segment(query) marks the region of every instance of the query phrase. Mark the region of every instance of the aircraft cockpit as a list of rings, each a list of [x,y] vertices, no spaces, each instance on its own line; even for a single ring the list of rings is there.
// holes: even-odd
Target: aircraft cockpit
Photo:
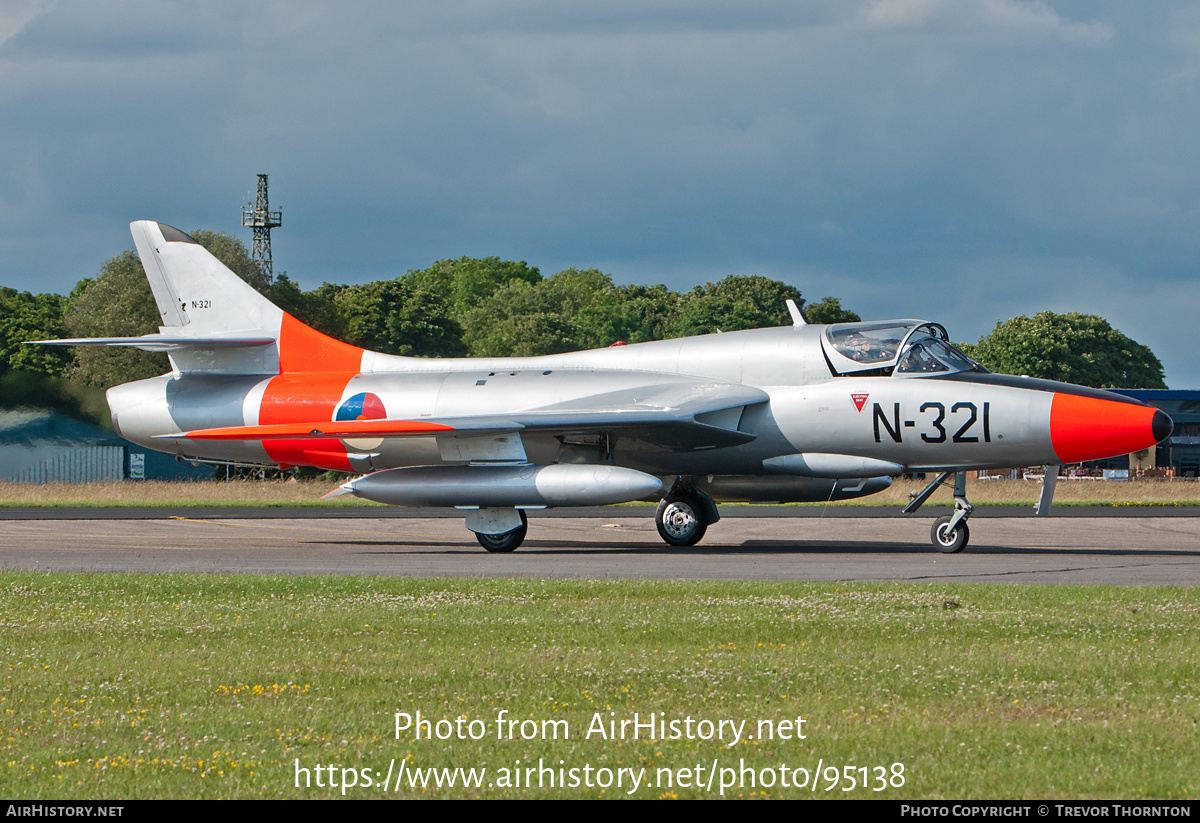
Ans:
[[[913,320],[882,323],[853,323],[832,325],[827,328],[824,339],[824,352],[832,373],[836,376],[890,376],[915,377],[987,370],[950,343],[945,328],[939,324]]]

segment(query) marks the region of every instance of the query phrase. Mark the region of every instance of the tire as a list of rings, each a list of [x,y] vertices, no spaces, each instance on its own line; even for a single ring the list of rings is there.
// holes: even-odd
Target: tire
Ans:
[[[490,553],[511,553],[521,545],[527,535],[528,521],[524,510],[518,510],[521,518],[521,525],[517,528],[505,533],[495,535],[479,533],[475,533],[478,541],[483,548]]]
[[[951,519],[951,516],[943,516],[935,521],[931,529],[931,540],[939,552],[951,554],[963,552],[969,541],[969,528],[965,520],[960,520],[953,532],[948,532],[947,527]]]
[[[656,510],[656,525],[661,538],[671,546],[692,546],[699,542],[705,534],[708,524],[703,515],[704,510],[699,499],[689,494],[673,494],[663,499]]]

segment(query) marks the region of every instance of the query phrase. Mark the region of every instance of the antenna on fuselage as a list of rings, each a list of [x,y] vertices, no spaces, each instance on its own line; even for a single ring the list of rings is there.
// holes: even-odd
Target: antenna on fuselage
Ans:
[[[798,327],[808,325],[793,299],[790,298],[785,300],[786,305],[793,322],[793,327]]]

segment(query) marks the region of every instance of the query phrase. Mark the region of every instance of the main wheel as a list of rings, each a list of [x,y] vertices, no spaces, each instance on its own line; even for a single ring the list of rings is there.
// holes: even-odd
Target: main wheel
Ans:
[[[969,540],[969,529],[966,520],[960,520],[953,530],[949,530],[950,516],[943,516],[935,521],[931,529],[931,539],[936,548],[943,553],[958,553],[964,550]]]
[[[494,553],[508,553],[513,551],[521,545],[526,536],[528,524],[527,516],[523,510],[518,510],[522,524],[515,529],[504,533],[495,535],[476,532],[477,540],[486,551]]]
[[[663,498],[656,511],[656,523],[659,534],[666,543],[675,546],[688,546],[695,545],[703,538],[708,524],[703,515],[704,510],[699,500],[690,494],[676,494]]]

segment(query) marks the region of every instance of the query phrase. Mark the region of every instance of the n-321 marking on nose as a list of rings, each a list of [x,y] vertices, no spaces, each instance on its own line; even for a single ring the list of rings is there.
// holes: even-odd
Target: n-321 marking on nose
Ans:
[[[925,416],[929,429],[920,433],[921,441],[928,443],[942,443],[948,440],[955,443],[977,443],[981,440],[978,434],[967,434],[981,418],[978,407],[972,402],[965,401],[952,404],[948,414],[945,404],[939,401],[931,401],[920,404],[919,411]],[[894,442],[903,443],[902,428],[916,428],[916,420],[901,420],[900,403],[893,403],[890,417],[879,403],[874,403],[872,415],[875,442],[882,442],[880,426]],[[991,442],[990,421],[990,402],[984,402],[982,413],[982,442]],[[948,434],[946,424],[953,426],[961,422],[952,435]]]

